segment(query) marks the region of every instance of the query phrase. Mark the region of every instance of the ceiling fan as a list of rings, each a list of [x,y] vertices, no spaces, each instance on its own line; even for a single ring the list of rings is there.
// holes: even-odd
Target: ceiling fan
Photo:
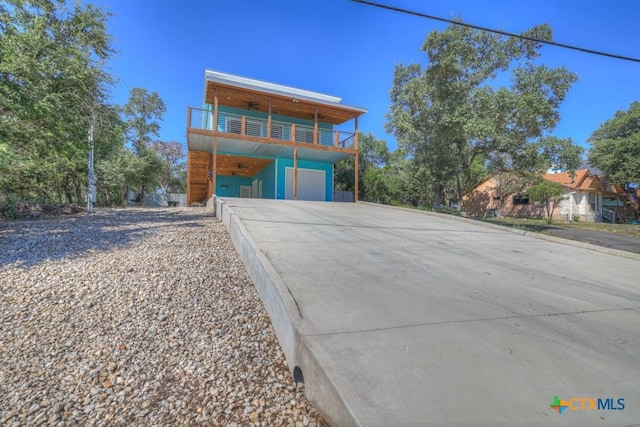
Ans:
[[[251,109],[259,110],[259,103],[255,103],[251,101],[250,100],[247,104],[247,110],[253,110]]]

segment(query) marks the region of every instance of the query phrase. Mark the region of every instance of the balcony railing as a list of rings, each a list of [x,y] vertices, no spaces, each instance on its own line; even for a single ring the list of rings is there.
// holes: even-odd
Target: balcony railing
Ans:
[[[314,127],[294,123],[272,120],[270,136],[268,133],[268,119],[222,112],[218,112],[217,119],[217,126],[214,127],[214,112],[209,110],[189,108],[189,128],[194,129],[214,131],[262,138],[313,144],[331,147],[348,148],[354,148],[354,133],[318,127],[317,141],[314,134]]]

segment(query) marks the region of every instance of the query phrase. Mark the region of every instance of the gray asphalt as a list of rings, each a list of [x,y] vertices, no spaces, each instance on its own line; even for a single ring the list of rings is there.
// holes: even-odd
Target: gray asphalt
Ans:
[[[555,227],[551,227],[545,231],[550,235],[585,242],[604,247],[636,253],[640,253],[640,238],[590,230],[586,230],[571,228]]]
[[[334,425],[400,426],[405,425],[637,425],[640,419],[640,259],[542,239],[473,221],[372,205],[239,199],[224,199],[221,210],[235,243],[267,307],[290,364],[302,368],[307,396]],[[579,398],[624,399],[624,410],[570,410],[560,414],[550,407],[555,395],[564,400]]]

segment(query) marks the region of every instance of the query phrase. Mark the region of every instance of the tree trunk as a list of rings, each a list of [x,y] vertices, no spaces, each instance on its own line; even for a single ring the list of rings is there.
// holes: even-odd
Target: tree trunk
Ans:
[[[126,208],[128,203],[127,202],[128,186],[124,186],[123,188],[122,197],[122,208]]]
[[[442,198],[441,197],[443,189],[443,185],[438,183],[435,187],[434,195],[433,204],[432,206],[434,211],[439,211],[440,209],[441,202]]]

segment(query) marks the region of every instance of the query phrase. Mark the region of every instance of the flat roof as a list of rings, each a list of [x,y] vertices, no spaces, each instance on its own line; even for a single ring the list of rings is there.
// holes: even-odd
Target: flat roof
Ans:
[[[341,104],[341,98],[335,96],[293,87],[231,74],[212,70],[205,70],[204,95],[206,100],[206,90],[208,82],[217,83],[275,95],[291,97],[316,103],[339,107],[348,108],[365,114],[367,110],[362,108]]]

